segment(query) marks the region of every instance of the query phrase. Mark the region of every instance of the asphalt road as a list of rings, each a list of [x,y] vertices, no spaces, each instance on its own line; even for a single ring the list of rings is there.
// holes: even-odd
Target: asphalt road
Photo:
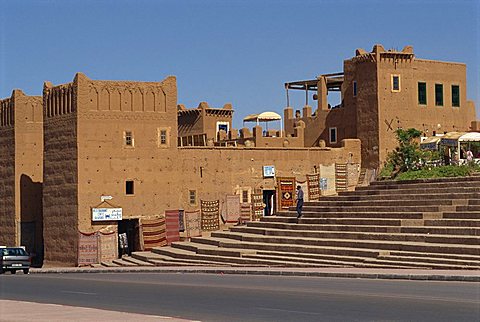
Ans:
[[[68,274],[0,275],[0,299],[6,299],[80,306],[127,312],[168,316],[205,321],[410,321],[480,321],[480,284],[469,282],[438,282],[325,278],[187,274],[120,273],[116,274]]]

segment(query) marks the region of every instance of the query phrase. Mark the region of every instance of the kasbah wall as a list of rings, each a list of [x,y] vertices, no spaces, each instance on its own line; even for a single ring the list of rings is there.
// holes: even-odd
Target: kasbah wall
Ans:
[[[0,188],[0,245],[24,245],[28,251],[35,254],[40,258],[42,257],[43,229],[42,206],[43,156],[43,129],[42,98],[35,96],[27,96],[20,90],[13,90],[11,97],[0,101],[0,175],[3,183]]]
[[[92,222],[91,208],[98,206],[102,195],[112,195],[111,203],[123,209],[123,219],[159,217],[166,209],[199,209],[199,204],[189,204],[189,191],[195,189],[198,201],[203,200],[223,199],[226,194],[238,193],[240,187],[253,192],[254,188],[274,189],[275,182],[262,179],[262,165],[275,165],[279,176],[301,176],[313,172],[315,167],[323,163],[345,162],[360,163],[360,141],[348,140],[343,148],[267,148],[177,147],[177,90],[175,77],[169,77],[160,83],[136,82],[94,81],[79,72],[72,83],[56,86],[46,82],[44,88],[44,132],[45,136],[43,205],[44,215],[45,262],[75,265],[78,231],[86,233],[102,230],[115,230],[116,226],[106,222]],[[134,181],[134,194],[128,196],[125,189],[126,181]],[[167,140],[162,143],[159,134],[166,130]],[[127,146],[125,137],[130,132],[132,139],[131,144]]]
[[[382,45],[375,45],[371,53],[357,48],[355,56],[344,61],[343,80],[341,87],[342,104],[334,109],[327,109],[326,89],[322,84],[322,77],[318,76],[318,108],[312,116],[310,107],[303,108],[303,112],[300,118],[305,124],[305,146],[316,146],[321,139],[331,146],[337,145],[329,142],[329,128],[337,128],[337,142],[346,138],[359,138],[362,143],[362,166],[366,168],[379,168],[387,158],[388,152],[398,146],[394,131],[400,128],[415,128],[421,131],[427,136],[453,131],[469,131],[478,129],[474,103],[467,99],[466,65],[462,63],[435,61],[415,58],[412,46],[407,46],[401,51],[384,49]],[[299,120],[293,116],[293,109],[290,107],[285,110],[285,129],[291,133],[295,123]],[[426,83],[426,105],[419,102],[419,83]],[[459,106],[452,106],[452,86],[459,86]],[[442,85],[443,105],[436,104],[435,85]],[[399,79],[399,90],[393,88],[393,76]],[[354,82],[357,88],[354,94]]]

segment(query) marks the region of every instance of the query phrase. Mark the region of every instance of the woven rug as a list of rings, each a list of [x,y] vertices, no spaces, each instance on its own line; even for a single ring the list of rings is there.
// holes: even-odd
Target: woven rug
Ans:
[[[79,231],[78,238],[78,245],[77,262],[78,266],[94,264],[98,263],[98,233],[83,233]]]
[[[201,229],[204,231],[211,231],[220,229],[219,217],[220,213],[219,212],[219,200],[209,201],[201,200]]]
[[[118,246],[117,235],[118,237],[116,230],[115,232],[107,233],[99,232],[99,248],[100,252],[99,259],[100,262],[107,261],[111,261],[118,258]]]
[[[263,201],[263,193],[255,194],[256,193],[252,194],[252,203],[253,213],[252,220],[254,221],[258,221],[262,217],[264,212]]]
[[[308,191],[309,201],[313,201],[320,200],[320,185],[319,187],[320,175],[318,174],[313,174],[311,175],[307,175],[307,181]]]
[[[183,209],[181,210],[179,210],[179,232],[184,232],[185,230],[184,212],[184,210]]]
[[[238,195],[227,195],[226,198],[226,217],[225,219],[227,223],[234,223],[238,222],[240,215],[240,196]]]
[[[200,210],[196,210],[194,211],[185,211],[185,232],[186,237],[190,238],[191,237],[197,237],[202,235],[201,230],[201,214]]]
[[[159,247],[167,245],[166,236],[166,227],[165,218],[158,218],[156,219],[141,219],[141,224],[144,246],[144,250],[150,250],[155,247]]]
[[[242,223],[251,220],[251,204],[249,203],[242,203],[240,207],[240,219]]]
[[[335,186],[337,191],[346,191],[348,187],[348,179],[347,164],[343,164],[335,163]]]
[[[295,202],[295,178],[291,177],[286,177],[282,178],[277,178],[277,187],[278,191],[279,201],[280,210],[288,210],[288,208],[294,206]]]
[[[166,235],[167,245],[171,245],[172,242],[179,241],[179,211],[177,210],[166,210],[165,212],[166,226]]]

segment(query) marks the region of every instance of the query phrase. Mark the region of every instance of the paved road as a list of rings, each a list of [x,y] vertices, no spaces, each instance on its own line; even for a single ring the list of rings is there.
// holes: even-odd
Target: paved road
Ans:
[[[413,321],[480,321],[480,283],[368,280],[300,277],[244,276],[229,275],[121,273],[117,274],[83,274],[15,275],[5,274],[0,276],[0,299],[20,300],[97,308],[119,311],[176,317],[180,318],[207,321]]]

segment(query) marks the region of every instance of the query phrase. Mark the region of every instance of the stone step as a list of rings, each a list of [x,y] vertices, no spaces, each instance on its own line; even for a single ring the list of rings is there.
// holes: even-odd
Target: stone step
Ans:
[[[121,266],[110,261],[102,261],[101,264],[102,266],[107,267],[119,267]]]
[[[129,262],[138,266],[154,266],[153,264],[147,261],[142,260],[133,256],[133,253],[132,256],[122,256],[122,260]]]
[[[320,264],[310,264],[299,262],[288,262],[286,263],[279,260],[268,260],[260,258],[251,258],[235,257],[216,255],[204,255],[202,250],[209,249],[203,244],[199,244],[195,247],[198,251],[194,252],[180,248],[162,249],[165,247],[155,248],[152,251],[159,254],[165,254],[169,256],[186,260],[196,259],[201,260],[205,260],[213,262],[226,263],[240,264],[243,266],[268,266],[291,267],[328,267],[328,265]],[[254,252],[250,253],[254,255]]]
[[[443,218],[448,219],[480,219],[480,211],[475,211],[477,212],[471,211],[459,210],[455,212],[444,212],[443,214]]]
[[[438,184],[467,184],[471,183],[475,184],[476,183],[480,184],[480,177],[472,176],[465,177],[461,177],[439,178],[419,179],[411,180],[392,180],[374,181],[369,184],[372,186],[378,186],[383,187],[381,186],[397,185],[401,186],[406,185],[411,186],[421,184],[435,185]]]
[[[145,261],[146,260],[156,266],[236,266],[234,265],[224,264],[216,262],[200,260],[192,259],[178,259],[174,257],[165,255],[158,254],[153,252],[140,252],[142,253],[136,252],[131,255]]]
[[[356,218],[301,218],[298,224],[317,225],[315,224],[321,225],[325,224],[338,225],[379,225],[398,226],[402,226],[402,219],[376,218],[373,219],[369,218],[362,218],[360,215]],[[296,224],[297,222],[296,216],[289,217],[277,216],[273,216],[269,217],[262,217],[259,222],[264,223],[285,223]],[[417,220],[423,223],[422,218]],[[416,220],[418,219],[410,219],[409,221]]]
[[[425,194],[406,193],[396,194],[382,194],[362,195],[358,195],[352,192],[353,193],[346,193],[341,195],[333,196],[322,196],[320,201],[368,201],[387,200],[391,201],[408,200],[434,200],[449,199],[454,200],[459,199],[470,200],[475,201],[476,199],[480,199],[480,192],[464,193],[454,193],[446,192],[448,193]],[[474,202],[469,204],[475,204]]]
[[[265,248],[261,246],[273,246],[271,251],[263,250],[257,250],[257,255],[245,255],[249,257],[258,257],[260,258],[268,256],[285,257],[294,257],[324,260],[324,263],[360,267],[386,267],[393,268],[392,266],[407,268],[407,267],[414,268],[461,269],[467,266],[476,266],[479,262],[480,256],[474,256],[464,255],[409,252],[398,251],[394,252],[372,250],[370,255],[377,254],[373,256],[354,256],[338,255],[338,252],[343,250],[336,248],[323,249],[315,247],[304,247],[301,251],[297,250],[293,253],[279,250],[284,249],[284,245],[261,245],[257,243],[241,242],[246,247]],[[407,260],[405,263],[387,263],[390,260],[373,262],[371,259],[379,260],[377,257],[387,256],[393,254],[399,256],[409,256],[414,257],[410,264]],[[215,238],[217,243],[225,247],[231,246],[230,242],[222,242],[222,238]],[[328,250],[326,254],[310,253],[310,251],[318,252],[319,250],[323,251]],[[237,241],[233,247],[238,247],[239,243]],[[327,254],[333,252],[332,255]],[[451,260],[452,259],[456,260],[456,262]],[[364,264],[369,262],[369,265]]]
[[[480,219],[453,219],[446,218],[442,219],[434,219],[424,220],[424,225],[426,226],[430,226],[461,227],[480,227]],[[445,216],[445,213],[442,215]]]
[[[128,267],[137,266],[137,265],[131,262],[127,261],[123,259],[116,259],[112,261],[115,265],[116,264],[120,266],[123,266]]]
[[[462,211],[475,212],[479,212],[480,214],[480,205],[468,205],[464,206],[457,206],[457,208],[456,210],[461,212]]]
[[[329,219],[338,218],[354,218],[370,219],[374,218],[381,219],[423,219],[425,215],[421,212],[373,212],[365,211],[351,212],[346,209],[344,211],[328,212],[314,212],[307,208],[302,211],[302,219],[312,218],[331,218]],[[291,212],[289,213],[279,213],[278,216],[286,216],[296,218],[298,214]]]
[[[338,238],[357,240],[388,241],[418,242],[425,243],[435,243],[475,245],[480,245],[480,237],[472,236],[446,235],[411,233],[400,233],[362,232],[336,231],[287,230],[287,229],[260,228],[254,227],[232,227],[231,231],[235,233],[257,234],[261,235],[270,236],[303,237],[321,239],[340,239]]]
[[[448,205],[452,205],[453,203],[452,199],[426,199],[409,199],[407,200],[358,200],[354,201],[348,200],[331,200],[309,201],[304,203],[304,209],[310,209],[313,207],[317,208],[322,207],[346,207],[350,208],[361,207],[370,207],[374,206],[376,207],[417,206],[429,206]],[[467,205],[468,201],[464,200],[463,204]]]
[[[412,268],[416,268],[420,269],[420,268],[443,269],[476,269],[480,268],[480,266],[462,265],[441,263],[437,263],[425,262],[418,259],[414,259],[414,261],[409,261],[406,259],[400,260],[386,257],[382,257],[377,259],[367,259],[363,265],[373,263],[371,264],[391,265],[389,264],[396,265],[401,265]]]
[[[308,231],[339,231],[362,232],[396,233],[410,233],[433,234],[460,235],[465,235],[480,236],[480,228],[464,227],[458,227],[418,226],[393,226],[371,225],[328,225],[306,224],[275,223],[261,222],[249,222],[246,227],[267,228]]]
[[[423,265],[433,263],[431,264],[444,265],[452,265],[457,267],[461,269],[469,267],[475,269],[480,269],[480,261],[474,261],[454,259],[424,257],[406,256],[381,255],[380,255],[377,259],[390,260],[397,262],[414,262],[423,263]]]
[[[460,187],[456,186],[436,188],[435,187],[425,188],[398,187],[391,187],[384,189],[373,188],[365,187],[357,187],[355,191],[350,191],[338,192],[338,196],[355,195],[353,196],[374,195],[398,195],[407,193],[412,194],[426,194],[449,193],[480,193],[480,188],[476,185],[469,187]]]
[[[378,206],[374,205],[356,206],[341,207],[337,206],[324,207],[322,206],[307,206],[309,205],[303,207],[304,212],[313,212],[311,213],[326,212],[330,213],[333,212],[368,212],[372,213],[376,212],[385,213],[391,212],[393,209],[396,212],[435,212],[442,211],[443,207],[450,207],[448,206],[420,206],[422,205],[414,206],[403,206],[400,201],[397,206]],[[295,211],[295,207],[291,207],[290,211]]]
[[[193,243],[204,243],[215,244],[219,247],[230,248],[238,248],[256,250],[257,252],[262,251],[278,251],[295,253],[324,254],[347,256],[368,257],[377,257],[380,251],[378,250],[356,248],[354,247],[344,247],[340,248],[332,246],[318,246],[287,244],[252,242],[233,240],[229,238],[209,237],[207,238],[195,237],[191,239]]]
[[[254,234],[244,234],[229,232],[212,232],[212,237],[228,238],[236,240],[251,242],[269,243],[289,245],[290,244],[299,245],[322,246],[327,246],[357,248],[364,248],[384,250],[406,250],[423,252],[444,253],[457,253],[461,252],[465,254],[480,255],[480,247],[477,245],[449,244],[438,243],[439,239],[432,238],[430,242],[396,241],[390,241],[384,240],[380,241],[372,240],[350,240],[327,238],[318,239],[318,238],[297,237],[275,236],[266,236]],[[438,242],[433,242],[434,239]]]
[[[475,199],[470,199],[469,202],[470,205],[480,205],[480,197]]]

